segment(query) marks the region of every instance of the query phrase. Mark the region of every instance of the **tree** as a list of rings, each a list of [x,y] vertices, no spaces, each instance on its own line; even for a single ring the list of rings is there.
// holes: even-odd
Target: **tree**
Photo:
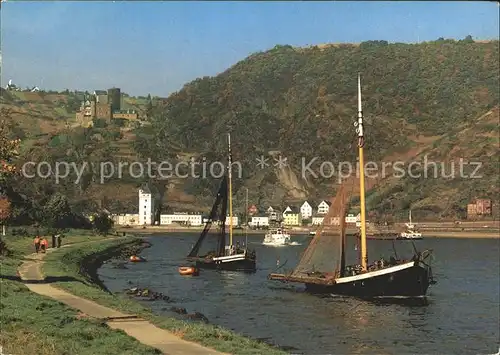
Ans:
[[[18,150],[20,143],[20,139],[13,139],[11,130],[4,119],[0,123],[0,193],[5,192],[11,178],[17,173],[16,167],[13,163],[13,161],[18,155]],[[0,112],[1,117],[10,118],[11,114],[9,110],[2,108]]]
[[[43,209],[43,221],[46,226],[51,229],[61,229],[70,227],[72,224],[73,215],[68,201],[65,195],[63,195],[60,193],[55,193],[50,199]]]
[[[93,216],[93,228],[96,233],[106,236],[109,233],[113,226],[114,222],[109,218],[108,214],[102,212]]]
[[[152,115],[153,109],[152,99],[150,94],[148,94],[147,99],[146,114],[146,118],[149,119],[150,119]]]
[[[1,197],[0,198],[0,222],[2,225],[2,235],[5,236],[5,225],[11,214],[10,202],[9,201],[7,197],[3,196]]]
[[[464,39],[463,42],[466,43],[474,43],[474,41],[471,35],[467,35]]]
[[[68,113],[74,113],[80,109],[81,103],[76,96],[69,96],[68,94],[67,99],[67,100],[64,106],[64,107]]]

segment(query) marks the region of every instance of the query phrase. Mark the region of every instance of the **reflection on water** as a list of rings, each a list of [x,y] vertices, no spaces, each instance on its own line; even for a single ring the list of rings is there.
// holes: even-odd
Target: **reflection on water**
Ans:
[[[498,347],[499,339],[498,323],[499,319],[499,240],[427,239],[415,243],[420,247],[435,249],[434,271],[438,283],[430,287],[428,298],[418,300],[398,299],[394,300],[380,299],[368,302],[347,297],[331,296],[320,297],[306,293],[302,285],[267,281],[267,274],[276,270],[276,259],[286,269],[294,268],[310,239],[305,236],[291,238],[304,245],[279,248],[260,246],[263,236],[250,243],[256,249],[258,271],[254,274],[202,270],[199,277],[181,277],[176,268],[185,262],[185,256],[198,235],[180,234],[172,236],[148,238],[154,245],[141,254],[148,259],[147,263],[127,264],[128,269],[114,269],[109,263],[100,268],[100,275],[107,287],[116,292],[129,287],[129,280],[143,287],[149,287],[173,298],[175,306],[184,307],[190,312],[199,311],[212,322],[258,339],[269,339],[298,353],[369,354],[464,354],[494,353]],[[390,257],[393,243],[385,241],[368,241],[369,258]],[[171,315],[166,309],[170,306],[162,302],[147,302],[155,313]],[[412,252],[411,242],[396,242],[399,254],[409,256]],[[355,242],[348,245],[349,257],[356,257]]]

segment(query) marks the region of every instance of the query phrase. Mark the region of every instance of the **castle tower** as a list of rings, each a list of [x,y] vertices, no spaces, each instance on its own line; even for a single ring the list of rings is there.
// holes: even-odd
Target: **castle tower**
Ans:
[[[121,109],[121,93],[120,88],[110,88],[112,89],[108,89],[108,103],[111,104],[111,112],[120,111]]]

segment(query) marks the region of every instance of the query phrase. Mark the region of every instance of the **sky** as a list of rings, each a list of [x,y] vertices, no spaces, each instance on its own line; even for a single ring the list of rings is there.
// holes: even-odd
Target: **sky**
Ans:
[[[216,75],[253,53],[270,49],[277,44],[299,46],[327,43],[357,43],[369,40],[386,40],[390,42],[413,42],[435,40],[439,37],[461,39],[470,34],[475,39],[499,39],[499,6],[494,2],[424,2],[315,2],[311,1],[295,2],[134,2],[130,1],[84,2],[55,1],[35,2],[9,0],[1,3],[1,25],[2,87],[11,79],[20,87],[35,86],[48,90],[91,90],[117,87],[132,95],[151,95],[166,96],[181,89],[183,85],[199,77]]]

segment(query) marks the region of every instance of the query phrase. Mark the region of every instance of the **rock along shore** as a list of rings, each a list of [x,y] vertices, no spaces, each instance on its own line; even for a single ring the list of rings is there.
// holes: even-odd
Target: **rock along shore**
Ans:
[[[141,239],[132,240],[127,242],[124,238],[124,243],[112,246],[101,251],[84,257],[79,263],[78,267],[81,274],[91,282],[107,292],[111,293],[99,278],[97,272],[102,265],[112,259],[127,259],[132,255],[137,255],[146,248],[152,247],[150,243]]]

